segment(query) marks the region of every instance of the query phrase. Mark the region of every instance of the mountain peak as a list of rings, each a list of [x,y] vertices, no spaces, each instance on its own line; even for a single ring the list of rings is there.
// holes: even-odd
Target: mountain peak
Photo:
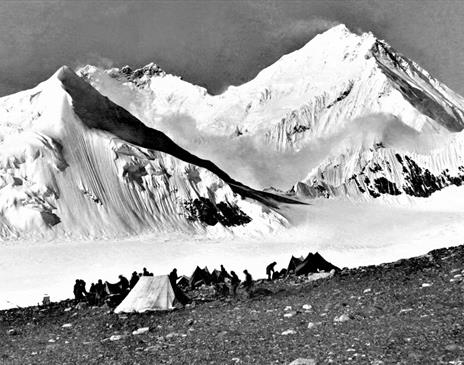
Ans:
[[[55,72],[51,78],[52,79],[58,79],[61,83],[65,83],[69,81],[70,80],[80,79],[76,73],[68,66],[67,65],[63,65]]]
[[[140,68],[133,70],[128,64],[120,68],[113,68],[107,71],[111,77],[119,79],[123,78],[135,82],[141,82],[146,81],[152,77],[157,76],[165,76],[166,73],[160,66],[153,62],[150,63]]]
[[[339,33],[340,34],[353,34],[353,32],[351,32],[345,24],[341,23],[330,28],[321,34]]]

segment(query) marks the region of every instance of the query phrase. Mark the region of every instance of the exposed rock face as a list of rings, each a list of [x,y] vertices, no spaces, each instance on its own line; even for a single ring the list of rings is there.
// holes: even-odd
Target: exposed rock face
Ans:
[[[435,150],[427,154],[407,153],[382,146],[352,150],[336,157],[327,159],[324,163],[310,173],[306,179],[296,184],[292,190],[296,194],[303,197],[325,197],[348,196],[355,197],[360,195],[375,198],[385,195],[406,195],[416,197],[428,197],[433,193],[451,185],[461,186],[464,181],[464,151],[463,134],[459,134],[452,139],[449,145],[441,149]]]
[[[198,221],[213,226],[217,224],[218,222],[227,227],[248,224],[252,219],[236,206],[229,205],[223,202],[219,202],[216,206],[209,199],[200,197],[199,199],[189,200],[184,202],[184,206],[186,210],[187,219],[194,221]]]

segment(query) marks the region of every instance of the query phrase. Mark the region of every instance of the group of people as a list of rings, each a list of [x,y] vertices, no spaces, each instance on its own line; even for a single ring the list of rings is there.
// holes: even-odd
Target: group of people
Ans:
[[[136,284],[141,276],[153,276],[153,273],[150,272],[144,267],[142,273],[133,272],[130,281],[122,275],[119,275],[119,280],[117,283],[113,284],[106,282],[104,284],[100,278],[96,283],[92,283],[88,292],[86,289],[86,284],[84,280],[80,279],[76,280],[73,290],[75,301],[80,302],[86,301],[91,305],[103,305],[110,296],[115,294],[120,296],[125,297]]]
[[[245,275],[245,281],[241,281],[235,271],[231,271],[229,274],[222,264],[219,270],[214,270],[210,277],[211,278],[210,283],[206,282],[202,280],[196,282],[192,279],[191,285],[191,289],[195,289],[198,285],[205,284],[212,284],[214,287],[217,295],[221,296],[225,296],[232,295],[234,298],[237,294],[237,290],[240,285],[240,283],[245,290],[249,294],[253,286],[253,280],[251,274],[246,270],[242,271]],[[209,273],[206,274],[208,277]]]
[[[76,302],[86,301],[91,305],[101,305],[105,303],[110,296],[117,294],[123,298],[133,289],[142,276],[153,276],[153,274],[144,267],[141,273],[133,272],[129,281],[124,275],[119,275],[119,282],[112,284],[107,282],[103,283],[101,279],[91,285],[89,291],[86,290],[86,284],[84,280],[80,279],[76,280],[73,291]],[[234,271],[228,272],[221,264],[220,271],[215,270],[216,275],[211,282],[214,286],[217,294],[223,296],[229,295],[236,297],[238,288],[241,284],[248,294],[252,291],[254,281],[248,270],[244,269],[245,280],[242,282]],[[177,284],[179,278],[177,273],[177,269],[173,269],[169,275],[169,279],[174,291],[176,292],[176,296],[187,298]],[[274,268],[277,262],[273,262],[266,267],[266,274],[271,281],[275,272]],[[193,283],[191,289],[195,289]]]
[[[80,302],[87,301],[93,305],[100,305],[104,303],[105,298],[107,295],[105,284],[103,284],[102,280],[98,280],[96,284],[92,283],[88,292],[86,289],[86,285],[85,280],[77,279],[74,286],[73,291],[76,302]]]

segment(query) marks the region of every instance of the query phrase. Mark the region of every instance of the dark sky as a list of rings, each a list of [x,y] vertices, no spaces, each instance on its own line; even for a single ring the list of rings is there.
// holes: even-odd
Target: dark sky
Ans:
[[[300,47],[318,33],[338,23],[344,23],[354,31],[371,31],[407,56],[413,59],[457,92],[464,94],[464,1],[428,0],[287,1],[123,1],[39,1],[11,1],[0,2],[0,96],[28,88],[47,78],[62,64],[74,66],[91,63],[103,66],[119,66],[125,64],[140,66],[153,61],[169,72],[183,76],[186,80],[205,86],[215,94],[231,84],[239,84],[252,78],[264,67],[274,62],[282,55]]]

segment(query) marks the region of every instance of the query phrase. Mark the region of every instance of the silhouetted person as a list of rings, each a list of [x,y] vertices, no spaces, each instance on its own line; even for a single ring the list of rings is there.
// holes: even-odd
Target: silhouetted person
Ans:
[[[119,286],[121,290],[121,293],[125,294],[128,290],[129,292],[129,283],[128,279],[123,276],[124,275],[119,275]]]
[[[247,292],[249,294],[252,288],[253,284],[253,280],[251,274],[246,270],[243,271],[243,272],[245,275],[245,281],[243,282],[243,286]]]
[[[82,299],[81,294],[81,289],[80,280],[78,279],[76,279],[73,289],[73,293],[75,298],[75,301],[78,302]]]
[[[85,300],[86,298],[85,282],[83,280],[77,279],[76,279],[73,291],[75,298],[76,302],[79,302]]]
[[[175,288],[177,287],[177,278],[178,280],[177,270],[178,269],[174,268],[169,275],[169,279],[172,287]]]
[[[131,290],[132,289],[133,289],[137,283],[139,279],[139,275],[138,273],[134,271],[132,274],[129,285]]]
[[[241,281],[240,280],[234,271],[231,271],[231,286],[232,294],[235,298],[236,294],[236,292],[239,285]]]
[[[150,276],[150,274],[146,268],[144,266],[142,275],[145,276]]]
[[[273,262],[267,266],[266,269],[266,273],[268,277],[268,280],[272,280],[273,279],[273,275],[275,271],[274,268],[276,264],[276,262]]]
[[[231,279],[231,275],[227,272],[223,265],[219,266],[221,267],[221,277],[223,281],[227,278],[227,279]]]
[[[92,283],[89,290],[87,297],[89,304],[93,306],[97,304],[96,299],[96,290],[95,285],[96,284]]]
[[[96,299],[97,305],[102,305],[106,296],[106,289],[104,284],[103,284],[101,279],[100,278],[95,286],[96,295]]]

